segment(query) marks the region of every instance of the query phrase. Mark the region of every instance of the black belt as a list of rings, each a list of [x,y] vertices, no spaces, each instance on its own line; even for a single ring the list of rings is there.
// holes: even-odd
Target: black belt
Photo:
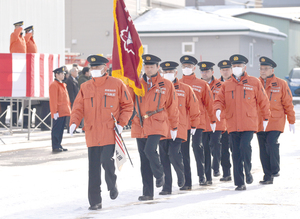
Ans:
[[[153,115],[162,111],[163,110],[165,109],[163,108],[153,111],[148,111],[147,110],[146,115],[143,116],[143,119],[146,119]]]

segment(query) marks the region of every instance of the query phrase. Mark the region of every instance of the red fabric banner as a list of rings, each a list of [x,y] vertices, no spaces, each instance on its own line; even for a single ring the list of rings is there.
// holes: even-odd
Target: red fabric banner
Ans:
[[[142,61],[143,47],[141,41],[133,23],[133,21],[123,0],[114,0],[114,9],[113,13],[114,17],[114,40],[112,58],[112,75],[115,77],[120,78],[123,82],[131,87],[138,96],[144,96],[145,92],[143,87],[139,80],[139,76],[141,72],[143,60]]]

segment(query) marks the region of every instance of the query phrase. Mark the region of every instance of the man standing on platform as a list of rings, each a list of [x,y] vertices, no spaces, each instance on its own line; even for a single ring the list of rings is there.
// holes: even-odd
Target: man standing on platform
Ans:
[[[51,133],[52,143],[52,152],[58,152],[67,151],[67,149],[63,148],[61,144],[62,140],[65,122],[67,116],[70,116],[71,110],[70,105],[71,105],[66,87],[66,84],[62,82],[65,76],[65,67],[61,67],[54,70],[55,79],[52,83],[49,88],[49,100],[51,115],[53,119],[53,124]]]
[[[140,82],[145,89],[145,96],[135,97],[135,108],[137,113],[132,122],[131,135],[132,138],[136,138],[141,162],[141,172],[143,184],[143,195],[138,198],[139,201],[153,200],[154,193],[153,176],[156,178],[156,187],[158,188],[163,186],[165,182],[165,177],[162,165],[157,151],[157,147],[161,137],[166,137],[170,134],[172,139],[175,140],[177,136],[177,129],[179,120],[178,101],[173,84],[169,80],[162,78],[158,71],[159,71],[159,63],[161,59],[153,55],[145,54],[142,57],[144,61],[144,67],[145,73],[140,80]],[[133,89],[131,91],[132,98],[134,96]]]
[[[23,29],[23,21],[19,21],[21,22],[14,23],[15,29],[13,33],[11,34],[10,39],[10,53],[26,53],[26,43],[22,33]]]
[[[33,26],[30,26],[24,29],[25,31],[25,35],[26,49],[26,53],[37,53],[37,47],[35,42],[33,38],[34,34],[34,30]]]
[[[263,128],[263,116],[259,115],[259,127],[257,135],[258,140],[260,149],[260,158],[262,166],[264,172],[264,176],[262,181],[259,182],[262,184],[273,184],[273,177],[279,176],[280,165],[280,161],[279,146],[278,139],[280,135],[284,130],[286,118],[287,117],[289,124],[290,131],[294,131],[292,132],[295,133],[295,114],[294,107],[292,101],[292,97],[290,89],[285,81],[279,78],[274,75],[274,69],[277,65],[274,61],[264,56],[259,59],[260,65],[260,77],[259,79],[265,89],[269,99],[270,105],[271,116],[267,127],[264,133]]]

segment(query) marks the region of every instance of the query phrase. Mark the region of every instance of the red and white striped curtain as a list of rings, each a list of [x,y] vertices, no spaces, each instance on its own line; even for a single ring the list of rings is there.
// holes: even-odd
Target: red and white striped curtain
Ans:
[[[0,52],[0,97],[49,97],[49,86],[54,80],[53,74],[52,70],[60,67],[59,59],[60,61],[60,54],[38,54],[40,53],[30,54],[17,53],[1,54]]]

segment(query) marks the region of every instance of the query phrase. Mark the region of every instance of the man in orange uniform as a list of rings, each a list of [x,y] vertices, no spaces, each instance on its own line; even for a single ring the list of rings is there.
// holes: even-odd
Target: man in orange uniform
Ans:
[[[171,139],[171,136],[169,135],[165,138],[161,138],[159,145],[159,152],[165,175],[165,183],[162,190],[159,194],[162,195],[166,195],[171,194],[172,190],[172,182],[171,167],[170,163],[172,163],[178,178],[178,186],[183,187],[185,183],[184,169],[181,151],[181,145],[182,141],[186,141],[187,139],[188,120],[190,120],[193,127],[197,127],[200,122],[200,117],[199,104],[197,99],[193,91],[190,86],[183,83],[178,80],[177,75],[177,69],[176,69],[179,64],[171,61],[167,61],[160,64],[163,71],[162,76],[166,79],[170,80],[173,84],[175,88],[178,98],[179,119],[178,132],[175,140]]]
[[[14,23],[15,28],[13,33],[11,34],[10,39],[10,53],[26,53],[26,43],[24,37],[21,35],[23,35],[22,30],[23,32],[23,21],[19,21],[21,22]]]
[[[223,176],[220,179],[220,181],[230,181],[232,180],[231,173],[230,152],[232,148],[232,144],[228,134],[227,129],[226,131],[222,133],[221,142],[222,145],[221,150],[221,164],[223,172]],[[223,60],[218,63],[218,67],[220,68],[220,72],[221,76],[220,81],[224,82],[230,78],[232,74],[232,70],[231,63],[229,60]],[[224,122],[226,123],[225,119]]]
[[[246,183],[250,184],[254,181],[251,172],[251,157],[252,151],[250,143],[253,137],[253,133],[258,131],[258,111],[262,111],[262,117],[264,121],[264,130],[268,124],[269,114],[269,103],[264,90],[260,82],[257,78],[250,76],[246,73],[246,66],[248,59],[241,55],[237,54],[230,57],[230,60],[233,66],[233,74],[231,78],[223,83],[214,103],[214,109],[216,109],[216,118],[220,121],[221,116],[226,118],[227,129],[232,140],[232,155],[234,171],[234,182],[237,187],[235,190],[246,190],[244,179],[243,165],[245,169],[246,179]],[[221,115],[222,111],[225,115]]]
[[[182,143],[181,149],[183,157],[184,166],[185,174],[185,186],[180,189],[183,190],[191,190],[191,182],[190,157],[189,152],[190,138],[190,134],[192,134],[192,145],[197,165],[197,172],[199,177],[199,181],[200,185],[206,185],[206,181],[204,167],[204,149],[202,143],[202,131],[206,128],[205,110],[207,110],[210,119],[210,123],[214,128],[216,121],[215,116],[213,113],[213,100],[212,93],[208,85],[204,80],[197,78],[194,72],[196,69],[197,60],[191,56],[186,55],[179,58],[182,65],[183,77],[179,81],[191,86],[197,98],[199,103],[200,115],[200,122],[197,127],[193,127],[189,124],[187,133],[188,137],[186,142]]]
[[[220,141],[221,141],[221,136],[225,129],[225,119],[221,119],[221,121],[216,121],[216,129],[212,131],[212,127],[210,125],[210,121],[208,115],[208,113],[205,109],[206,119],[206,127],[204,133],[203,131],[203,136],[202,140],[204,148],[205,172],[206,177],[207,181],[207,185],[212,185],[212,178],[211,173],[213,168],[215,178],[220,175],[219,169],[221,157],[221,149],[222,145]],[[214,75],[213,67],[215,64],[211,62],[204,61],[198,63],[201,73],[202,79],[207,82],[213,94],[213,100],[218,93],[223,82],[218,79],[214,78],[213,73]],[[213,160],[211,163],[211,154],[213,156]]]
[[[178,99],[174,87],[170,81],[161,77],[162,76],[158,73],[159,67],[158,63],[162,60],[156,56],[149,54],[142,55],[144,62],[144,69],[145,73],[140,80],[141,83],[145,89],[145,96],[141,97],[135,97],[135,108],[137,113],[134,117],[132,122],[131,135],[132,138],[137,138],[138,151],[139,151],[141,163],[141,172],[143,184],[143,195],[138,198],[139,201],[153,200],[154,193],[153,176],[156,178],[156,187],[158,188],[164,185],[165,179],[164,171],[157,152],[157,148],[160,138],[169,136],[169,132],[173,140],[175,140],[177,135],[177,129],[179,120]],[[134,96],[133,91],[130,95]]]
[[[25,35],[26,49],[26,53],[37,53],[37,47],[35,42],[33,38],[34,34],[34,30],[33,26],[30,26],[24,29],[25,31]]]
[[[89,210],[96,210],[102,208],[101,188],[101,164],[105,171],[105,178],[111,199],[116,199],[118,195],[116,180],[115,168],[113,156],[114,156],[115,142],[114,121],[111,115],[111,112],[118,122],[117,128],[121,135],[124,126],[128,123],[133,111],[133,103],[125,84],[119,79],[108,76],[106,72],[107,69],[106,64],[108,60],[102,56],[96,55],[90,55],[87,59],[91,66],[92,79],[82,84],[78,94],[73,105],[70,121],[70,133],[72,136],[74,131],[84,117],[84,126],[87,148],[88,146],[89,172],[88,195],[90,205]]]
[[[292,101],[292,97],[291,92],[286,82],[286,81],[276,77],[274,74],[274,69],[277,65],[274,61],[264,56],[259,59],[260,63],[260,81],[264,87],[269,99],[270,105],[271,116],[267,127],[265,132],[263,132],[263,118],[260,114],[259,119],[259,127],[257,135],[258,140],[260,149],[260,158],[262,166],[264,172],[264,176],[262,181],[259,182],[262,184],[273,184],[273,177],[279,176],[280,164],[279,146],[278,139],[280,135],[284,130],[285,122],[287,117],[291,131],[295,132],[295,114],[294,107]]]
[[[66,84],[62,82],[65,76],[65,67],[61,67],[54,70],[55,79],[53,83],[50,85],[49,90],[49,102],[50,106],[51,116],[53,119],[53,126],[51,131],[52,143],[52,151],[54,152],[58,152],[67,151],[67,149],[63,148],[61,145],[63,134],[65,121],[67,116],[70,116],[71,111],[70,104],[69,96],[66,88]]]

